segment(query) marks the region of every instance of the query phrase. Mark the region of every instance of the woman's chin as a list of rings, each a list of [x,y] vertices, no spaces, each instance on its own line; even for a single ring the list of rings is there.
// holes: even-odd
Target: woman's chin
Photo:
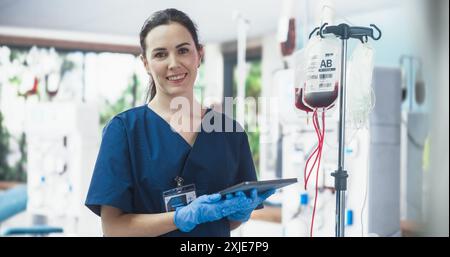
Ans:
[[[192,91],[192,89],[190,90],[189,88],[181,86],[176,86],[178,87],[171,87],[168,91],[169,95],[173,97],[188,96],[190,91]]]

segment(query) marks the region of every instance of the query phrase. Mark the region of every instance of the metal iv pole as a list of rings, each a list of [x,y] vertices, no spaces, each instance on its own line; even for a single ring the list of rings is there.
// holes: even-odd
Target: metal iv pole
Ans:
[[[345,237],[345,192],[347,189],[347,179],[348,175],[344,167],[345,139],[346,90],[347,50],[347,40],[351,38],[359,39],[362,43],[367,42],[369,37],[375,40],[379,40],[381,37],[381,32],[377,26],[371,23],[370,26],[376,29],[379,33],[378,37],[373,37],[373,28],[361,27],[351,27],[348,25],[343,23],[336,26],[330,26],[324,27],[329,23],[324,23],[320,28],[318,27],[311,32],[310,36],[319,29],[318,34],[323,38],[325,34],[333,34],[341,39],[342,43],[341,56],[341,71],[340,84],[339,117],[339,129],[338,133],[339,137],[338,160],[338,167],[336,171],[331,174],[335,179],[336,201],[336,216],[335,237]]]

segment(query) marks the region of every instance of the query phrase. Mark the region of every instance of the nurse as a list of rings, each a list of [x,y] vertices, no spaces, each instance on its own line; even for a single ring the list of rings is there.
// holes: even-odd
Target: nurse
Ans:
[[[86,206],[101,218],[104,236],[230,236],[230,231],[249,219],[253,210],[262,206],[262,202],[273,193],[273,190],[259,196],[254,189],[249,196],[241,192],[223,197],[216,192],[238,183],[257,179],[246,133],[237,122],[220,113],[202,106],[193,98],[193,87],[203,55],[203,46],[199,44],[196,26],[186,14],[176,9],[166,9],[155,13],[145,22],[140,33],[140,42],[142,50],[141,59],[150,78],[148,104],[125,111],[112,118],[103,130],[102,141],[93,174],[86,201]],[[232,124],[233,130],[225,132],[226,124]],[[185,103],[180,108],[179,102]]]

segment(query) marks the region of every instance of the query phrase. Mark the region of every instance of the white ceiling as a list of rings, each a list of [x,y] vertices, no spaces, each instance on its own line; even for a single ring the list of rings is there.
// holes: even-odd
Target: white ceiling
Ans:
[[[0,27],[13,27],[103,34],[128,37],[137,39],[140,28],[147,17],[155,11],[171,7],[184,11],[199,25],[200,39],[203,43],[229,41],[236,38],[236,24],[232,19],[233,11],[238,10],[251,22],[249,33],[250,37],[276,31],[278,22],[282,9],[280,0],[147,0],[0,0]],[[366,12],[398,5],[402,1],[380,0],[327,0],[335,5],[336,15],[348,16],[360,12]],[[297,13],[302,14],[306,13],[310,21],[315,19],[315,9],[320,1],[306,0],[295,0]]]

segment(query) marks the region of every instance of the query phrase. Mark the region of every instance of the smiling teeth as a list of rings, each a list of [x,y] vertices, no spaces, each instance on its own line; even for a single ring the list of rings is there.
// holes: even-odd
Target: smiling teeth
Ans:
[[[177,80],[179,80],[185,77],[185,74],[180,74],[182,75],[171,76],[167,78],[172,81]]]

